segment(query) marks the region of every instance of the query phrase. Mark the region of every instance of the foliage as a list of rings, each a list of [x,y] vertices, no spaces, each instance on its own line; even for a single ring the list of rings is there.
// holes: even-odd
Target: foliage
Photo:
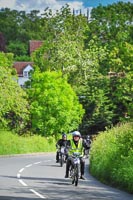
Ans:
[[[8,54],[4,53],[0,53],[0,75],[1,73],[0,80],[0,123],[1,123],[5,126],[7,126],[11,128],[17,128],[18,130],[22,129],[25,123],[28,118],[28,113],[27,106],[28,108],[28,103],[26,99],[26,94],[20,87],[17,82],[17,77],[12,75],[13,74],[13,70],[11,67],[12,65],[13,55],[9,53]]]
[[[81,105],[79,103],[76,95],[69,84],[67,82],[64,77],[63,79],[61,73],[51,72],[46,72],[40,73],[37,71],[32,75],[31,86],[33,86],[29,90],[30,106],[31,114],[32,128],[35,133],[39,133],[42,135],[57,135],[59,131],[60,132],[64,132],[63,131],[67,132],[70,130],[76,129],[81,121],[84,112]]]
[[[9,155],[18,154],[31,153],[42,152],[40,153],[47,152],[54,152],[55,150],[55,139],[50,137],[46,138],[39,136],[34,135],[30,136],[30,135],[19,136],[16,134],[6,130],[0,130],[0,155]]]
[[[132,4],[130,3],[124,4],[126,3],[120,3],[110,5],[105,7],[100,5],[96,8],[92,9],[91,17],[91,21],[89,21],[88,37],[86,40],[86,46],[87,48],[87,43],[92,45],[89,45],[89,50],[91,46],[91,48],[95,54],[98,48],[106,49],[106,54],[101,54],[105,56],[96,63],[99,65],[95,65],[98,72],[93,83],[94,91],[98,92],[95,95],[95,99],[93,102],[93,92],[90,91],[91,86],[93,77],[87,80],[88,84],[85,84],[85,88],[83,90],[83,95],[81,96],[86,96],[85,100],[80,100],[82,101],[86,111],[81,128],[85,129],[85,132],[90,132],[92,133],[101,129],[105,130],[106,126],[113,124],[114,125],[120,122],[129,120],[133,119],[132,95],[133,87],[132,85],[133,61],[132,53],[133,43],[131,34],[132,30]],[[97,91],[102,91],[103,95],[102,101],[104,108],[94,109],[99,107],[99,102],[96,100],[99,99],[99,92]],[[104,114],[103,109],[106,111],[107,116],[103,120],[102,113]],[[90,93],[91,98],[89,100],[87,89]],[[96,55],[101,55],[99,50],[99,54],[96,53]],[[95,83],[100,80],[99,84]],[[98,110],[100,111],[100,115],[98,114]],[[92,44],[92,37],[94,42]],[[106,81],[108,77],[110,79],[107,81]],[[103,122],[100,125],[99,122]],[[110,76],[111,72],[113,75]],[[87,93],[86,95],[85,90]]]
[[[91,11],[93,19],[88,25],[84,18],[77,17],[81,23],[78,23],[72,30],[72,17],[68,11],[67,15],[67,19],[61,14],[53,17],[50,24],[52,31],[50,38],[50,31],[48,36],[45,41],[44,45],[35,52],[32,57],[36,66],[39,66],[40,71],[60,71],[61,69],[63,75],[67,75],[68,81],[72,86],[79,97],[82,104],[86,111],[80,129],[85,133],[89,132],[93,133],[111,126],[112,124],[116,124],[120,121],[125,121],[126,112],[131,119],[132,117],[132,80],[132,45],[125,41],[129,41],[129,36],[123,40],[116,38],[113,41],[117,41],[117,43],[111,42],[113,38],[111,36],[113,29],[108,30],[109,34],[107,39],[112,44],[108,45],[105,41],[105,38],[102,40],[98,34],[93,35],[94,28],[99,30],[99,34],[102,34],[103,29],[106,28],[109,20],[107,15],[110,13],[115,15],[114,10],[111,10],[111,6],[108,6],[104,14],[104,7],[100,7],[101,11],[98,8]],[[127,16],[125,20],[120,23],[120,26],[128,26],[127,30],[130,30],[130,24],[126,25],[125,23],[129,16]],[[111,78],[108,76],[109,72],[115,72],[119,76]],[[100,20],[106,21],[106,26],[102,26],[101,22],[98,17],[101,13]],[[54,24],[58,23],[61,24],[61,30],[57,25],[55,30],[54,28]],[[100,25],[93,27],[96,19]],[[117,30],[117,16],[113,22],[116,26]],[[121,28],[116,31],[120,34]],[[92,36],[88,35],[85,33],[92,33]],[[79,36],[78,35],[78,30],[81,30]],[[113,25],[110,20],[110,26]],[[101,43],[98,39],[104,41]],[[77,20],[76,16],[73,20]],[[72,32],[74,28],[75,34]],[[84,99],[80,98],[84,95]],[[53,31],[56,35],[53,36]],[[129,10],[131,5],[129,3]],[[84,27],[80,25],[84,24]]]
[[[127,3],[122,2],[118,2],[111,5],[105,6],[100,5],[97,7],[92,9],[91,16],[93,20],[90,23],[91,30],[90,35],[96,34],[98,39],[99,43],[106,44],[110,49],[115,46],[116,46],[116,41],[117,43],[126,42],[131,42],[132,40],[131,34],[132,30],[132,16],[133,4],[129,2]]]
[[[103,132],[100,133],[93,142],[90,155],[90,172],[95,176],[102,181],[112,185],[114,185],[127,191],[133,193],[133,167],[132,169],[133,163],[133,139],[132,141],[133,135],[133,123],[127,123],[125,124],[121,124],[120,126],[112,128],[111,130],[108,130],[103,133]]]
[[[15,61],[21,61],[19,62],[26,61],[26,62],[29,61],[27,62],[31,61],[31,57],[26,55],[24,56],[17,56],[15,57]]]
[[[99,5],[98,7],[92,9],[91,16],[88,22],[87,19],[82,13],[79,15],[72,14],[68,5],[67,5],[54,13],[48,8],[41,14],[35,10],[29,13],[7,9],[1,9],[0,16],[0,24],[2,35],[5,37],[7,50],[15,53],[15,60],[28,60],[28,49],[27,49],[29,40],[44,40],[42,47],[35,51],[32,55],[35,70],[40,70],[40,72],[51,71],[62,72],[62,76],[67,77],[68,84],[69,82],[76,93],[85,110],[85,114],[80,128],[83,133],[95,133],[99,131],[123,121],[132,120],[133,116],[132,94],[133,90],[132,82],[133,66],[133,57],[132,16],[133,5],[130,3],[119,2],[106,6]]]
[[[28,45],[18,41],[12,41],[14,42],[10,42],[7,48],[7,51],[12,53],[16,56],[14,57],[24,55],[26,56],[28,51]]]
[[[115,106],[114,106],[112,101],[109,97],[109,90],[108,92],[109,84],[109,79],[101,75],[97,76],[93,76],[89,78],[86,87],[83,88],[82,92],[82,96],[79,96],[80,100],[80,101],[84,106],[85,111],[86,111],[84,115],[83,122],[80,127],[81,130],[86,134],[92,134],[105,129],[105,127],[110,127],[112,124],[112,120],[114,116],[114,112]]]
[[[64,7],[59,11],[61,12],[57,11],[55,15],[52,15],[50,11],[47,16],[47,23],[46,20],[44,25],[45,29],[50,30],[46,37],[44,42],[41,48],[40,48],[33,53],[32,57],[35,64],[35,67],[38,66],[41,72],[46,71],[48,70],[53,71],[62,71],[63,74],[68,74],[66,75],[71,76],[71,73],[76,70],[77,72],[77,64],[81,69],[83,59],[82,58],[83,50],[84,46],[83,41],[85,37],[85,33],[88,27],[86,18],[83,16],[73,16],[70,11],[70,8],[66,7]]]

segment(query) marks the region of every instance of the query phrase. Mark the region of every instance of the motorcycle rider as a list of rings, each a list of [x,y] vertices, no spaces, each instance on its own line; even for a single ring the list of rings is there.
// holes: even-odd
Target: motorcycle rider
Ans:
[[[62,139],[59,139],[56,144],[57,151],[56,154],[56,163],[60,162],[59,161],[59,153],[62,146],[66,148],[67,148],[67,144],[68,140],[67,141],[67,136],[64,132],[62,135]],[[66,160],[68,156],[67,155],[67,149],[65,149],[66,151]]]
[[[83,158],[83,153],[84,145],[83,141],[81,137],[81,135],[79,131],[74,131],[72,134],[73,137],[70,141],[69,139],[69,143],[68,158],[66,164],[66,171],[65,178],[68,178],[69,176],[69,170],[72,160],[72,155],[75,151],[76,152],[80,153],[82,157],[80,159],[81,176],[79,177],[84,180],[85,180],[84,174],[85,164],[85,160]]]
[[[87,156],[88,158],[88,155],[86,155],[86,149],[87,151],[88,149],[87,154],[89,154],[89,152],[91,145],[92,141],[89,134],[88,136],[87,134],[86,139],[84,139],[84,147],[85,145],[84,152],[84,156]]]

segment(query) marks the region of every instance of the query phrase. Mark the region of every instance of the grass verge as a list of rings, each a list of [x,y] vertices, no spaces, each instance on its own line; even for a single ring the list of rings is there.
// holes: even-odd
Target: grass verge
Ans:
[[[4,155],[19,154],[29,153],[42,152],[53,152],[56,150],[55,145],[55,139],[51,137],[47,138],[35,135],[33,136],[18,136],[18,135],[11,132],[10,131],[0,130],[0,155]]]

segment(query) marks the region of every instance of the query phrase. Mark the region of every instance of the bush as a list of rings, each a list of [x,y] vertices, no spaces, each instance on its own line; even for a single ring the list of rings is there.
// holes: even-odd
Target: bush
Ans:
[[[94,141],[92,145],[90,156],[90,172],[96,177],[100,180],[104,182],[125,190],[131,193],[133,193],[133,162],[133,123],[128,123],[122,125],[118,127],[115,127],[110,130],[103,132],[100,133]]]

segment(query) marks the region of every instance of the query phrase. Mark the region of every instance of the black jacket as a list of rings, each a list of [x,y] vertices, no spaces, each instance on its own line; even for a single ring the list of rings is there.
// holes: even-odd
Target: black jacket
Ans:
[[[67,147],[68,145],[68,140],[59,139],[57,143],[56,142],[56,147],[61,147],[62,146]]]

